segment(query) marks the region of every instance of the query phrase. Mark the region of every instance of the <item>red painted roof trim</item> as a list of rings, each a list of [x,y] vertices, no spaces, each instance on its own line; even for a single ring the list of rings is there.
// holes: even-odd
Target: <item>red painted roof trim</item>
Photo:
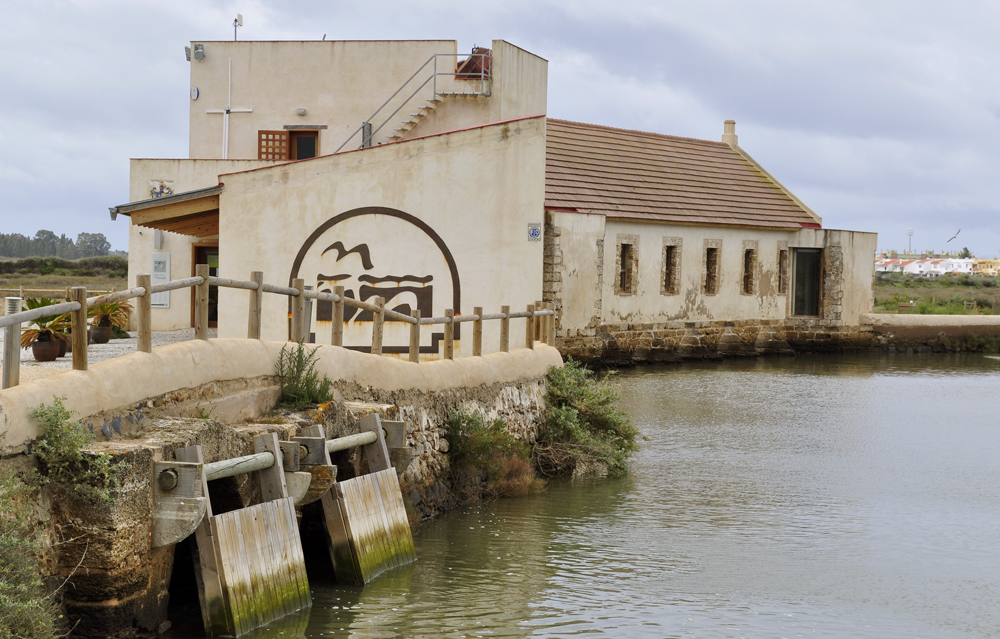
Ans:
[[[521,121],[537,119],[547,117],[543,114],[537,115],[525,116],[478,125],[402,140],[395,141],[370,147],[357,149],[300,160],[291,160],[278,164],[221,174],[218,176],[247,173],[260,170],[265,170],[294,163],[307,162],[329,157],[342,156],[352,153],[368,151],[379,148],[447,135],[460,132],[481,129]]]

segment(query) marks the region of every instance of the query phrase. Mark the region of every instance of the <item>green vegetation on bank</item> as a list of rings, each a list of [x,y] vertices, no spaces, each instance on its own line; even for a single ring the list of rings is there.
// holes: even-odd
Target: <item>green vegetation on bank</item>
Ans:
[[[0,476],[0,637],[55,638],[60,609],[43,584],[39,569],[39,559],[45,550],[41,529],[36,525],[35,504],[35,491],[19,478],[13,474]]]
[[[876,273],[874,288],[874,312],[896,313],[900,302],[915,302],[914,314],[1000,314],[1000,279],[988,276],[963,274],[927,278],[899,273]]]
[[[547,406],[544,426],[533,452],[536,465],[544,475],[570,474],[580,464],[599,464],[605,466],[612,477],[627,474],[629,458],[638,448],[636,441],[638,434],[627,414],[616,406],[620,389],[609,381],[611,372],[599,377],[570,357],[562,367],[551,367],[548,377]]]
[[[47,639],[60,636],[61,614],[54,592],[49,592],[41,579],[40,560],[49,550],[37,512],[38,492],[54,485],[82,498],[106,501],[111,500],[110,491],[117,485],[116,468],[111,455],[85,450],[94,439],[90,432],[72,420],[72,413],[63,406],[62,398],[55,398],[53,404],[36,406],[29,415],[44,431],[32,449],[39,467],[21,478],[6,468],[0,468],[0,638],[10,637]]]
[[[530,463],[530,448],[511,434],[502,420],[498,419],[487,422],[480,414],[453,413],[449,418],[447,432],[449,446],[449,455],[452,465],[466,472],[470,471],[483,473],[482,493],[487,498],[522,496],[540,491],[544,486],[544,482],[536,477]]]
[[[292,410],[302,410],[312,405],[327,402],[332,399],[332,381],[325,375],[321,378],[315,369],[316,357],[316,348],[307,348],[301,341],[292,348],[282,347],[276,365],[276,372],[281,388],[281,403]]]
[[[110,490],[117,485],[112,457],[108,454],[91,452],[85,449],[94,441],[93,433],[72,420],[72,413],[63,406],[63,398],[56,397],[51,405],[39,405],[29,413],[29,417],[43,427],[43,433],[31,450],[38,460],[41,469],[34,479],[39,486],[58,484],[67,490],[89,498],[110,501]]]

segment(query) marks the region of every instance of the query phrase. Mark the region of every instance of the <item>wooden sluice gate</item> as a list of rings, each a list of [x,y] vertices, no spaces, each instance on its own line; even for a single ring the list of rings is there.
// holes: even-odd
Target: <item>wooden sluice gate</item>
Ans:
[[[361,433],[328,441],[321,425],[305,428],[289,442],[279,442],[274,432],[254,437],[255,454],[205,464],[199,445],[175,450],[176,462],[154,462],[154,496],[153,547],[174,544],[193,534],[195,570],[204,627],[212,636],[241,636],[284,616],[308,609],[311,600],[295,506],[322,500],[331,558],[338,582],[357,585],[367,583],[385,570],[414,561],[416,556],[395,469],[390,466],[383,425],[377,415],[367,415],[360,422]],[[208,481],[255,471],[260,481],[262,503],[214,516],[208,495]],[[329,453],[362,445],[370,473],[338,483]],[[403,439],[402,423],[392,423],[394,440]]]

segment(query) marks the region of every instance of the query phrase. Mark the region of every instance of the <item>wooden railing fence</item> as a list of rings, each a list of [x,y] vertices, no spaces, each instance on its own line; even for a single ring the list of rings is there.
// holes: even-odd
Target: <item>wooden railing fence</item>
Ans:
[[[311,314],[307,312],[307,300],[329,301],[334,305],[330,344],[343,347],[344,307],[348,306],[373,312],[371,353],[382,355],[383,326],[386,318],[407,323],[410,327],[409,361],[418,363],[421,326],[444,324],[443,357],[454,360],[454,325],[464,322],[473,322],[472,355],[482,356],[482,334],[484,321],[500,320],[500,351],[509,352],[509,321],[520,318],[526,319],[525,348],[533,348],[536,341],[554,345],[554,313],[549,304],[540,301],[526,306],[526,310],[511,312],[509,306],[502,306],[499,313],[485,314],[482,307],[475,307],[471,315],[455,315],[454,309],[447,309],[444,316],[423,318],[417,309],[407,315],[385,308],[385,300],[379,296],[370,303],[345,297],[343,286],[335,286],[330,293],[309,290],[302,279],[294,279],[291,288],[264,283],[263,272],[253,271],[249,280],[234,280],[210,276],[208,264],[198,264],[193,277],[151,285],[149,274],[137,275],[135,288],[88,297],[86,287],[72,287],[69,292],[70,301],[25,311],[0,316],[0,328],[6,329],[2,389],[18,385],[20,323],[67,313],[71,316],[73,369],[87,370],[87,310],[92,307],[132,299],[138,299],[135,307],[138,332],[137,351],[152,352],[151,296],[156,293],[191,287],[195,288],[195,339],[208,340],[208,318],[209,286],[249,290],[248,339],[260,339],[262,302],[265,292],[291,297],[291,342],[307,341]]]

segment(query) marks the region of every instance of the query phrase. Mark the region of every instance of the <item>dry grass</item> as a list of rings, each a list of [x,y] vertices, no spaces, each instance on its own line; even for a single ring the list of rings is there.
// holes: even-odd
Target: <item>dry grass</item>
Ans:
[[[90,291],[102,291],[121,290],[127,287],[127,278],[123,277],[95,276],[79,276],[48,274],[0,274],[0,289],[48,289],[63,291],[68,287],[79,286],[84,286]],[[12,291],[6,290],[3,294],[10,295]]]

